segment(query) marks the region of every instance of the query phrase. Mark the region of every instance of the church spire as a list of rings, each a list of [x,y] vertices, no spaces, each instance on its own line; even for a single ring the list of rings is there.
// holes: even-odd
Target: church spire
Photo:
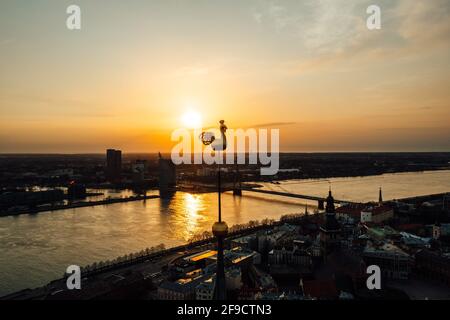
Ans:
[[[332,195],[331,186],[329,188],[329,194],[326,200],[326,213],[335,213],[335,210],[334,199]]]
[[[380,206],[384,205],[383,204],[382,189],[380,186],[379,191],[379,201],[378,201]]]

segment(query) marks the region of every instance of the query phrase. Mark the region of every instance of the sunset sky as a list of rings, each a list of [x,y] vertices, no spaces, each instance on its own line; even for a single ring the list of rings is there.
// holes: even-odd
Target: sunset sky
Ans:
[[[172,130],[183,126],[183,116],[188,112],[201,113],[204,126],[215,125],[224,118],[229,128],[280,128],[281,151],[450,151],[450,0],[417,1],[413,0],[321,0],[268,1],[264,0],[210,0],[48,1],[2,0],[0,6],[0,153],[74,153],[103,152],[107,148],[118,148],[126,152],[167,152],[176,143],[169,141]],[[380,5],[382,12],[382,29],[371,31],[366,28],[367,7],[371,4]],[[66,7],[74,3],[81,7],[81,30],[71,31],[66,28]]]

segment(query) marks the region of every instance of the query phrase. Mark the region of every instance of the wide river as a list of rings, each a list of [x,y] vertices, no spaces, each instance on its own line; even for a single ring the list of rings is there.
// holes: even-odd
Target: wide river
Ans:
[[[41,213],[34,215],[23,215],[0,218],[0,296],[25,288],[39,286],[62,276],[67,266],[73,264],[82,266],[96,261],[112,259],[130,252],[135,252],[162,243],[169,247],[183,243],[196,233],[210,229],[217,215],[217,194],[192,194],[179,192],[170,200],[156,199],[100,206],[72,209]],[[376,201],[378,197],[378,188],[382,185],[384,199],[396,199],[411,196],[445,192],[450,192],[450,170],[408,173],[388,174],[378,176],[285,181],[280,184],[265,184],[265,188],[280,191],[320,196],[326,196],[330,184],[336,199],[358,201]],[[261,220],[265,218],[277,219],[284,214],[304,212],[305,201],[290,198],[246,192],[243,197],[236,197],[226,192],[222,197],[224,219],[229,225],[245,223],[250,220]],[[110,196],[121,196],[130,195],[125,191]],[[317,206],[315,202],[308,202],[309,207]]]

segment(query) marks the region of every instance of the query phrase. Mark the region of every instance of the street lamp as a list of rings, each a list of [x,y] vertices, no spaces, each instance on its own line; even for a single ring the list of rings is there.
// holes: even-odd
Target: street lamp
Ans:
[[[218,164],[217,180],[218,202],[218,221],[213,224],[212,231],[217,240],[217,246],[218,250],[217,257],[216,285],[214,294],[216,300],[226,300],[226,291],[224,267],[223,245],[224,239],[228,232],[228,225],[222,220],[221,213],[221,179],[220,160]],[[219,152],[220,157],[224,157],[220,152],[225,150],[227,146],[226,135],[225,135],[227,128],[223,120],[220,120],[220,137],[216,137],[213,132],[204,132],[199,136],[204,145],[210,145],[215,152]]]

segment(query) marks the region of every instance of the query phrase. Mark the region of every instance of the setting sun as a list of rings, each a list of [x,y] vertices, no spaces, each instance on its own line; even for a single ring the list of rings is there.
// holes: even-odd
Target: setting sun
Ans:
[[[182,118],[182,122],[184,126],[191,129],[200,128],[202,124],[202,119],[200,113],[199,113],[195,111],[189,111],[185,113]]]

